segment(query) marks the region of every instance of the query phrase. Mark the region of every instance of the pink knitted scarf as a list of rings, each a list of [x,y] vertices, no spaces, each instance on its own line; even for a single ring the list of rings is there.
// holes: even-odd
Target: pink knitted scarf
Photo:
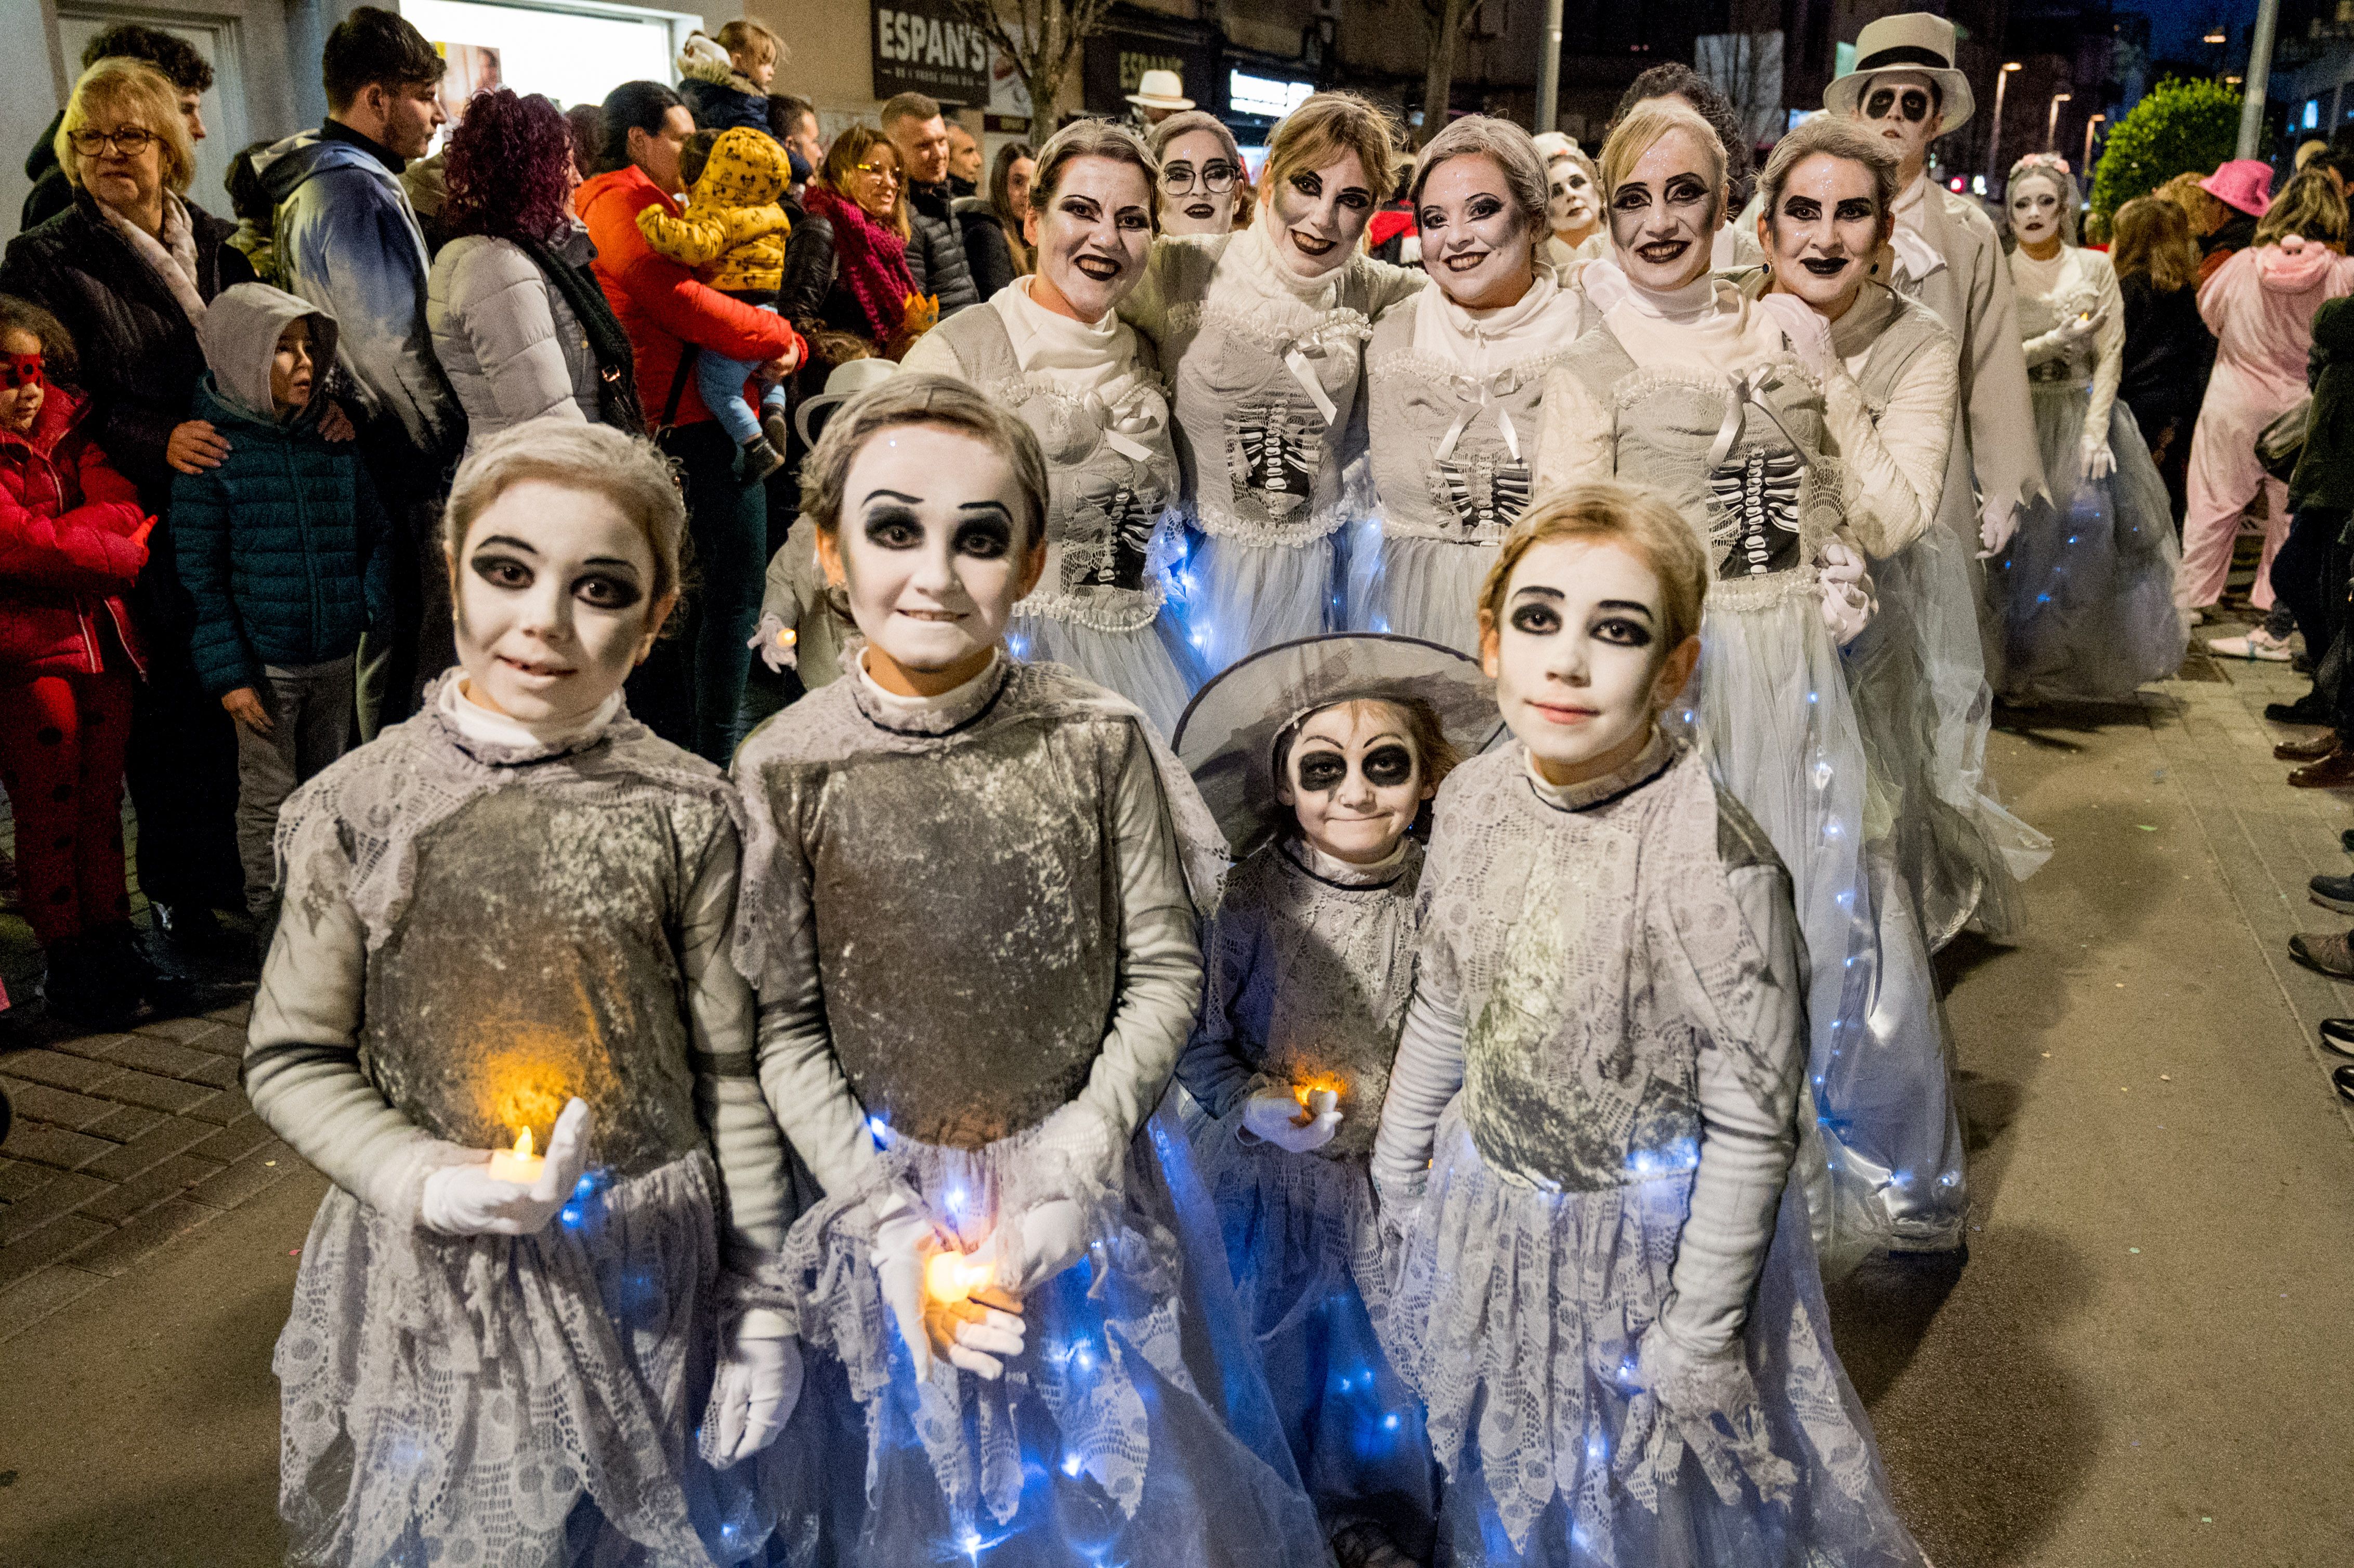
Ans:
[[[906,240],[854,203],[813,181],[805,188],[804,206],[811,214],[827,218],[833,228],[836,281],[849,288],[878,346],[887,344],[898,332],[906,313],[906,300],[917,291],[906,260]]]

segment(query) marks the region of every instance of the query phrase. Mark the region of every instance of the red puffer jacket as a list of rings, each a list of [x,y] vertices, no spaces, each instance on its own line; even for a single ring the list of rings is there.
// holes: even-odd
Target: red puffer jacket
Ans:
[[[29,435],[0,431],[0,676],[101,673],[105,656],[99,617],[105,617],[136,669],[144,673],[143,652],[122,598],[147,558],[146,539],[154,524],[139,504],[135,487],[113,469],[83,426],[87,404],[53,385]]]
[[[730,360],[764,361],[799,353],[800,338],[785,318],[729,297],[697,281],[692,270],[652,250],[636,223],[637,213],[658,203],[673,217],[681,210],[643,172],[633,165],[590,178],[575,191],[574,205],[597,250],[592,270],[632,346],[639,397],[650,424],[660,425],[675,385],[680,388],[673,425],[688,425],[711,419],[690,374],[680,379],[682,354],[690,344]]]

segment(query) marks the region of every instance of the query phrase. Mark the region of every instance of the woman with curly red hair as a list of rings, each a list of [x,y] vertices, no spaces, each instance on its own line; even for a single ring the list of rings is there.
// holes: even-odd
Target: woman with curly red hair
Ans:
[[[451,237],[437,256],[429,282],[427,317],[437,355],[468,418],[470,450],[501,429],[544,415],[612,425],[635,434],[643,429],[633,387],[631,344],[590,271],[588,233],[571,211],[571,193],[579,183],[567,122],[548,99],[503,89],[476,94],[450,139],[445,172],[449,195],[441,217]]]

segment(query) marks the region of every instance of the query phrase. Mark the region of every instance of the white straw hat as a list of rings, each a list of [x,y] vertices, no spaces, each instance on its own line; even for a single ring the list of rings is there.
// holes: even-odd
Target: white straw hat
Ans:
[[[1148,69],[1141,74],[1136,92],[1126,95],[1126,101],[1142,108],[1182,111],[1195,107],[1194,101],[1184,95],[1182,79],[1178,72],[1167,69]]]
[[[1936,82],[1942,102],[1940,134],[1951,133],[1969,120],[1974,111],[1974,99],[1967,77],[1954,67],[1957,42],[1954,22],[1944,16],[1918,12],[1882,17],[1864,26],[1858,36],[1853,70],[1834,79],[1825,90],[1825,108],[1842,116],[1852,116],[1872,76],[1888,71],[1907,70],[1925,73]]]

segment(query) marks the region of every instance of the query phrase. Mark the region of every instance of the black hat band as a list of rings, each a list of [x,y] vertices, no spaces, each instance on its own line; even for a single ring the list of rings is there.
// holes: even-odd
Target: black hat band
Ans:
[[[1871,56],[1858,60],[1853,68],[1855,73],[1902,66],[1924,66],[1942,69],[1955,69],[1951,58],[1931,48],[1921,46],[1900,46],[1877,51]]]

